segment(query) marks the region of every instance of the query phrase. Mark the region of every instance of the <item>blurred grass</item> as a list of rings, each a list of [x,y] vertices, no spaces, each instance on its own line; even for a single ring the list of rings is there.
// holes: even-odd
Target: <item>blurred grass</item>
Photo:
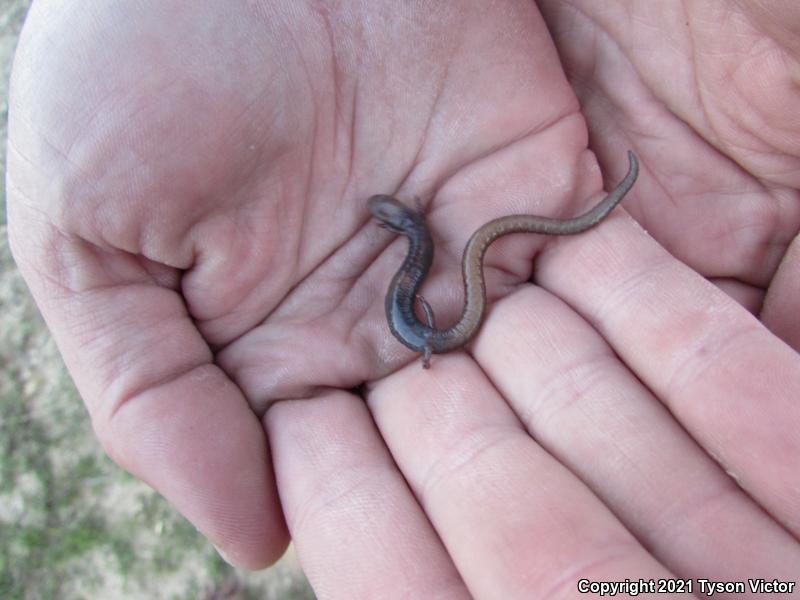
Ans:
[[[11,258],[6,233],[5,185],[0,196],[0,441],[0,598],[4,600],[38,599],[141,598],[196,599],[269,599],[306,600],[314,597],[291,551],[273,568],[259,573],[241,572],[223,562],[211,545],[155,492],[118,468],[102,453],[92,434],[91,425],[57,350]],[[0,0],[0,95],[2,103],[2,139],[7,138],[8,84],[13,52],[30,0]],[[2,179],[5,183],[6,146],[2,144]]]

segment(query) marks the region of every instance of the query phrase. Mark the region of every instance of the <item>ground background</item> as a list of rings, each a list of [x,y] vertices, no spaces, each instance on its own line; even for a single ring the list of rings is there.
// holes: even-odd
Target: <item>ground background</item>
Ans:
[[[102,453],[94,439],[86,413],[45,326],[13,262],[8,248],[5,213],[5,143],[0,147],[0,311],[0,596],[3,600],[32,599],[175,599],[231,600],[268,599],[309,600],[314,598],[291,550],[275,567],[257,574],[231,568],[219,558],[211,545],[157,494],[119,469]],[[6,140],[8,108],[8,81],[16,42],[30,0],[0,0],[0,139]]]

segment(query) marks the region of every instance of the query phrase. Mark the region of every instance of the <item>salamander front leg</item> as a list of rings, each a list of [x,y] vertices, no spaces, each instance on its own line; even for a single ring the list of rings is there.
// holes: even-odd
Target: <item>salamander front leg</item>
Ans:
[[[422,295],[416,293],[416,298],[422,307],[427,326],[432,329],[435,329],[435,320],[433,310],[430,305]],[[426,344],[422,352],[422,361],[423,369],[429,369],[432,352],[430,345]]]

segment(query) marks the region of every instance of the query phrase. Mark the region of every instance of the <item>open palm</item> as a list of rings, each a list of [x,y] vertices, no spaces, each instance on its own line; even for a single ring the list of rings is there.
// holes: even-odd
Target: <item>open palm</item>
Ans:
[[[34,3],[14,68],[9,144],[9,225],[14,252],[91,413],[98,436],[113,459],[158,489],[235,563],[254,568],[276,559],[292,534],[314,589],[322,596],[540,597],[575,594],[577,581],[692,577],[726,581],[797,573],[800,358],[783,340],[800,345],[792,304],[800,285],[800,258],[792,240],[800,230],[798,96],[790,84],[797,54],[787,17],[772,22],[769,13],[706,4],[699,14],[637,2],[539,2],[520,1],[441,3],[285,3],[264,1],[237,5],[202,0],[188,8],[167,3]],[[387,331],[382,297],[405,246],[370,221],[365,199],[378,192],[423,204],[437,243],[437,263],[424,292],[442,325],[460,311],[459,255],[470,233],[490,218],[518,212],[570,217],[594,202],[625,173],[628,148],[638,154],[643,171],[624,208],[586,235],[554,240],[521,235],[498,241],[486,258],[491,307],[481,332],[467,351],[437,357],[427,373]]]

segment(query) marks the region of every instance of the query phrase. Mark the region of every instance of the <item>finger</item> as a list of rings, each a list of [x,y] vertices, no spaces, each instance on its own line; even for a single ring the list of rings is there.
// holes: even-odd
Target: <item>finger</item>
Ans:
[[[586,483],[649,551],[679,577],[707,578],[716,581],[742,580],[756,572],[789,578],[800,568],[800,548],[793,537],[741,490],[683,429],[649,390],[626,368],[598,333],[567,305],[539,287],[526,286],[494,306],[475,346],[475,356],[538,443]],[[589,236],[584,241],[602,255],[602,240]]]
[[[305,572],[319,597],[378,598],[469,598],[464,585],[431,526],[388,453],[363,402],[342,391],[312,399],[280,402],[271,407],[264,419],[270,439],[281,496],[290,530]]]
[[[789,246],[768,289],[761,312],[760,317],[765,324],[776,335],[782,339],[796,350],[800,352],[800,321],[797,317],[797,300],[800,296],[800,235],[797,235]]]
[[[18,200],[9,211],[14,224],[11,235],[15,257],[45,317],[92,418],[94,429],[105,450],[117,463],[156,489],[203,532],[233,563],[257,569],[279,558],[287,543],[287,535],[277,500],[263,430],[236,386],[213,364],[211,353],[194,326],[178,293],[158,283],[176,279],[167,269],[122,252],[104,250],[61,233],[35,217]]]
[[[580,579],[616,580],[667,577],[669,572],[655,561],[581,482],[529,437],[512,412],[474,363],[462,354],[439,356],[433,368],[423,372],[418,365],[410,365],[376,386],[369,398],[379,427],[401,469],[448,550],[474,597],[531,598],[573,595]]]
[[[800,532],[800,476],[796,467],[800,444],[800,357],[771,333],[734,300],[669,255],[629,219],[617,218],[588,233],[596,243],[588,244],[564,239],[540,260],[537,280],[566,300],[603,335],[631,370],[656,394],[689,433],[752,496],[796,535]]]

